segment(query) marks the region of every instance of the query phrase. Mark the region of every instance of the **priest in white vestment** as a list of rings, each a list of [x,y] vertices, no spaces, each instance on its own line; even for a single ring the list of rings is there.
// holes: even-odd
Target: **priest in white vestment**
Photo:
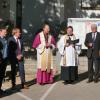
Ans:
[[[74,27],[71,26],[67,27],[67,31],[66,29],[67,34],[63,35],[58,42],[57,46],[59,51],[61,55],[61,60],[60,64],[61,68],[61,79],[65,81],[66,84],[66,82],[70,83],[74,81],[78,78],[78,55],[75,48],[75,44],[73,43],[69,43],[69,41],[73,41],[76,40],[75,35],[73,33],[73,28]]]

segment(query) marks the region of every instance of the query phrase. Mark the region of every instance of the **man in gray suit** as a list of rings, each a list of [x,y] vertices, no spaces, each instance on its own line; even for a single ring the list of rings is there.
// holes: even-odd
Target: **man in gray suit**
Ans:
[[[95,83],[99,82],[98,81],[99,75],[100,65],[99,67],[100,63],[99,65],[100,61],[100,33],[98,32],[97,31],[97,25],[96,24],[92,24],[91,27],[91,31],[93,32],[91,32],[87,34],[86,33],[85,44],[88,49],[87,51],[88,63],[88,79],[89,77],[88,83],[92,82],[94,80]]]

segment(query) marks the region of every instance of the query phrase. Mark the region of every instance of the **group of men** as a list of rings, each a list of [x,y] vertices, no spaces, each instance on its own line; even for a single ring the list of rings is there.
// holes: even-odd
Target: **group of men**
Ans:
[[[17,71],[16,69],[18,65],[18,67],[21,81],[21,88],[28,89],[28,87],[25,83],[25,73],[24,69],[23,56],[24,56],[23,53],[23,43],[21,37],[21,33],[19,28],[14,28],[12,31],[12,36],[8,38],[10,39],[6,40],[6,38],[5,38],[7,34],[7,28],[3,25],[1,25],[0,28],[0,95],[3,95],[1,94],[6,93],[1,89],[2,87],[2,83],[5,76],[5,73],[8,62],[8,60],[11,66],[11,75],[12,89],[15,89],[16,87],[16,75]]]
[[[38,82],[41,86],[42,85],[46,84],[51,83],[49,84],[53,83],[53,79],[54,75],[53,70],[54,72],[53,57],[52,52],[54,48],[58,48],[62,58],[61,61],[61,78],[66,82],[75,80],[78,76],[77,67],[78,69],[77,57],[76,53],[75,44],[72,44],[65,40],[69,40],[71,41],[75,40],[75,36],[73,33],[73,27],[71,26],[67,27],[66,33],[67,33],[66,35],[62,36],[62,37],[58,43],[58,45],[56,45],[55,39],[49,34],[50,28],[48,24],[44,24],[43,26],[43,30],[39,33],[36,36],[32,47],[37,49],[37,84]],[[3,80],[5,76],[5,73],[8,61],[10,62],[11,68],[11,72],[12,88],[13,90],[16,86],[16,69],[18,65],[21,82],[21,84],[22,88],[27,89],[28,89],[28,87],[25,83],[25,79],[24,62],[23,63],[24,57],[24,53],[23,44],[21,36],[21,33],[19,28],[14,28],[12,31],[12,36],[7,40],[5,39],[7,32],[7,31],[6,27],[2,26],[4,27],[0,27],[0,95],[4,93],[5,92],[1,89]],[[100,67],[100,33],[98,32],[97,31],[97,26],[96,24],[92,24],[91,26],[91,30],[92,32],[86,34],[85,43],[86,47],[88,48],[87,52],[88,62],[88,83],[92,82],[94,80],[95,84],[96,83],[99,81]]]

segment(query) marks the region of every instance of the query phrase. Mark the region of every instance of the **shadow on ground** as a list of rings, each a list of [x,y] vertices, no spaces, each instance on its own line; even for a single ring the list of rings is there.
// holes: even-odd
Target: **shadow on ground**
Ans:
[[[10,88],[6,90],[6,92],[1,98],[11,95],[13,95],[14,94],[22,91],[21,88],[21,84],[16,85],[16,88],[13,90]],[[85,80],[88,76],[88,72],[86,72],[79,74],[78,79],[78,80],[73,83],[74,84],[80,83],[81,81]],[[32,79],[34,80],[31,80],[26,83],[29,87],[30,89],[30,85],[31,86],[36,84],[36,79]],[[57,82],[61,80],[60,75],[60,74],[56,75],[55,75],[54,79],[55,81],[53,82]]]

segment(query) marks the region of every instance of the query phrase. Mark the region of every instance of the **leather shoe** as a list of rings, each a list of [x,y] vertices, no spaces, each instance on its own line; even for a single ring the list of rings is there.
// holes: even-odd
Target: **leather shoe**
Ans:
[[[28,85],[22,84],[22,89],[29,89]]]
[[[94,83],[98,83],[98,79],[96,79],[95,78]]]
[[[12,86],[12,90],[14,90],[16,88],[16,84],[13,84]]]
[[[90,83],[94,80],[88,80],[87,83]]]

